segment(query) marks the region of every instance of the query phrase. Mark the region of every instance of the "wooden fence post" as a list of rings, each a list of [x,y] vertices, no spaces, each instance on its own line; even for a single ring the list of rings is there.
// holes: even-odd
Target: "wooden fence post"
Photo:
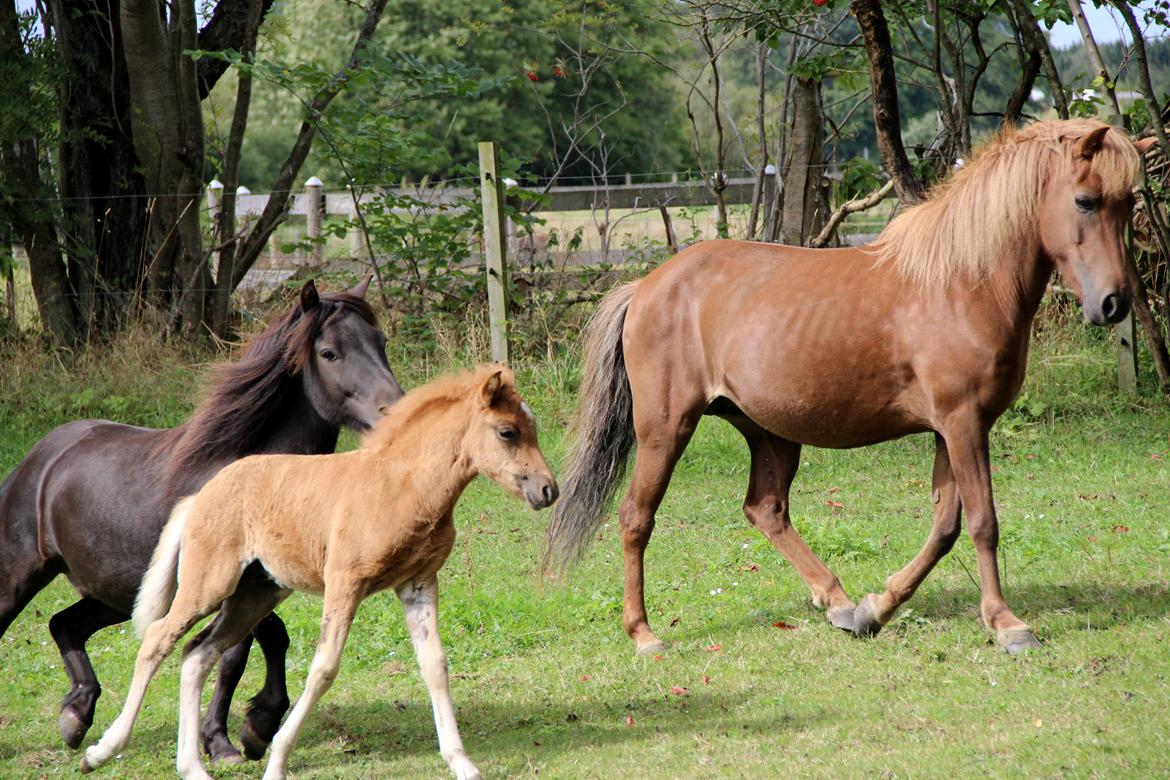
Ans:
[[[322,219],[324,202],[323,183],[318,177],[312,176],[305,183],[306,201],[306,215],[307,221],[306,236],[311,240],[320,239],[322,231]],[[322,265],[324,257],[324,245],[320,243],[315,243],[310,250],[310,262],[315,265]]]
[[[211,230],[212,255],[214,259],[214,271],[218,277],[223,239],[220,235],[220,224],[219,220],[222,207],[224,184],[217,179],[213,179],[207,186],[207,194],[209,221]]]
[[[502,183],[499,177],[499,161],[497,148],[493,142],[482,142],[478,144],[483,215],[484,252],[492,357],[494,361],[507,362],[509,357],[507,326],[506,250],[502,204],[504,196]]]

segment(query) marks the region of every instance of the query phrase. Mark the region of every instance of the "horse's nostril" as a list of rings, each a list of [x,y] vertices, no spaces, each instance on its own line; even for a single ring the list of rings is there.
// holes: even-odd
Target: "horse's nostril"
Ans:
[[[545,502],[550,504],[555,501],[558,495],[558,491],[557,486],[555,484],[546,484],[542,489],[542,496]]]
[[[1128,313],[1128,300],[1122,295],[1116,293],[1112,293],[1104,297],[1102,304],[1102,314],[1106,322],[1111,323],[1115,323],[1121,321]]]

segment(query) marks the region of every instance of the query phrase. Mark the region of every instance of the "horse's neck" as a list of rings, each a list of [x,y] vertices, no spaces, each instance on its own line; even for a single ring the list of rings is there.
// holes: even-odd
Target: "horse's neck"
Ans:
[[[988,288],[998,307],[1015,335],[1026,340],[1033,320],[1054,272],[1053,261],[1041,250],[1038,238],[1032,237],[1028,240],[1019,242],[1013,255],[1004,258],[992,274]]]
[[[302,381],[298,378],[291,381],[280,405],[270,418],[266,435],[257,445],[256,453],[327,454],[335,450],[340,428],[322,417],[313,406],[304,389]]]
[[[420,514],[438,519],[450,512],[467,486],[478,474],[465,451],[464,443],[469,423],[470,413],[461,403],[441,410],[429,409],[410,418],[373,448],[373,455],[393,462],[395,470],[409,472],[411,485],[422,486],[414,498]]]

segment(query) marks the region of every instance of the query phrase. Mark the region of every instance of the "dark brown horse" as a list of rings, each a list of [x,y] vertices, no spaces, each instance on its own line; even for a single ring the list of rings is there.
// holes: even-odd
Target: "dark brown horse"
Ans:
[[[981,578],[981,617],[1011,653],[1038,645],[1032,630],[1010,610],[1001,591],[996,559],[998,529],[991,487],[988,434],[994,422],[1014,400],[1023,382],[1032,321],[1055,268],[1077,294],[1087,320],[1098,325],[1121,321],[1130,307],[1123,239],[1134,201],[1132,190],[1139,168],[1138,150],[1124,134],[1093,121],[1042,122],[1003,134],[924,203],[900,214],[870,247],[816,250],[734,241],[705,242],[692,246],[639,281],[613,291],[601,305],[587,333],[578,438],[551,529],[546,564],[573,561],[592,537],[623,473],[629,450],[638,444],[632,479],[620,510],[625,570],[624,627],[641,653],[662,647],[648,624],[643,595],[643,554],[673,469],[703,414],[723,417],[743,434],[751,451],[751,470],[744,512],[797,570],[832,624],[861,636],[877,633],[958,539],[964,508]],[[885,592],[853,604],[834,575],[797,534],[789,522],[789,487],[796,473],[802,444],[836,448],[859,447],[919,432],[934,432],[936,445],[933,479],[934,528],[919,555],[887,581]]]
[[[77,748],[91,724],[100,688],[84,646],[95,631],[129,619],[140,582],[175,501],[196,491],[226,464],[253,453],[328,453],[334,450],[341,425],[366,430],[403,394],[385,358],[385,340],[365,299],[366,283],[346,293],[320,296],[309,281],[294,308],[260,335],[237,363],[224,366],[211,393],[187,423],[171,430],[152,430],[99,420],[80,420],[59,427],[41,439],[0,486],[0,636],[34,595],[59,574],[66,574],[83,597],[49,621],[72,686],[63,703],[58,726],[67,745]],[[214,759],[242,760],[225,735],[231,695],[242,674],[253,634],[263,650],[268,668],[264,689],[252,701],[241,737],[249,757],[260,758],[288,706],[283,667],[288,638],[280,618],[271,613],[243,643],[226,653],[202,732],[204,745]]]

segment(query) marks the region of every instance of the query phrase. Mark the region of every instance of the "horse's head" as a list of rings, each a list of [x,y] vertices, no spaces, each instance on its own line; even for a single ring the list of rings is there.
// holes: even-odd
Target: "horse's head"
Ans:
[[[465,439],[465,448],[476,470],[494,480],[515,496],[523,499],[535,510],[551,505],[559,494],[556,481],[539,447],[534,415],[515,390],[513,372],[501,365],[479,373],[483,380],[474,387],[472,401],[475,411]]]
[[[1130,220],[1135,200],[1133,189],[1140,167],[1138,153],[1149,147],[1150,139],[1133,144],[1121,131],[1100,124],[1066,140],[1062,147],[1063,160],[1054,167],[1044,188],[1040,210],[1040,237],[1043,248],[1079,299],[1086,319],[1096,325],[1118,323],[1129,313],[1132,295],[1126,272],[1125,230]]]
[[[304,332],[299,358],[305,390],[316,411],[333,425],[347,425],[358,430],[368,430],[404,393],[389,367],[385,353],[386,338],[376,325],[373,313],[365,302],[368,278],[353,289],[341,294],[319,296],[311,280],[301,290],[300,308],[306,323],[315,323],[315,327]]]

